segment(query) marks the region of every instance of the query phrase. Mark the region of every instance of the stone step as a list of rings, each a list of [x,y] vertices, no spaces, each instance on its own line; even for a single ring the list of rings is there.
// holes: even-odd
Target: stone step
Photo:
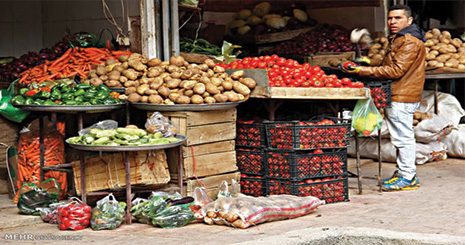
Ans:
[[[40,216],[26,215],[20,213],[19,210],[13,202],[13,200],[9,199],[8,194],[0,194],[0,230],[5,229],[36,224],[43,222]]]

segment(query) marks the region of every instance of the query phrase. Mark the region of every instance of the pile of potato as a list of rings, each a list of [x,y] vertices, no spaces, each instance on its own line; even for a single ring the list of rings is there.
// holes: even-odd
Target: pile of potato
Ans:
[[[223,67],[217,66],[213,60],[209,59],[205,60],[203,64],[190,64],[184,60],[182,56],[172,56],[169,61],[162,61],[157,58],[148,59],[145,55],[134,53],[129,56],[124,55],[119,57],[119,62],[108,62],[91,71],[88,79],[91,84],[96,85],[103,83],[110,87],[126,87],[125,94],[118,98],[127,100],[133,103],[137,102],[159,104],[191,104],[235,102],[247,100],[252,90],[256,87],[256,82],[250,78],[244,78],[244,71],[240,70],[228,75]]]
[[[465,70],[465,43],[463,43],[461,39],[457,38],[452,38],[450,33],[447,31],[442,31],[442,33],[439,29],[435,28],[428,31],[425,35],[426,40],[425,44],[427,52],[426,61],[427,59],[427,67],[432,68],[440,68],[444,67],[455,68],[461,70]]]
[[[422,112],[416,111],[413,116],[414,118],[413,122],[413,126],[415,126],[419,123],[424,120],[427,120],[433,117],[433,115],[429,113]]]
[[[382,37],[380,38],[376,38],[373,40],[373,44],[369,48],[367,56],[371,59],[371,65],[375,66],[380,65],[383,59],[389,43],[388,39],[386,37]]]

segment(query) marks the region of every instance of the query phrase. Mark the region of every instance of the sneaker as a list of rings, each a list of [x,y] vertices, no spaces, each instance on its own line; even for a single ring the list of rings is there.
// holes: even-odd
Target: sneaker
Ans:
[[[382,180],[382,185],[389,183],[393,183],[391,182],[395,181],[394,179],[398,178],[402,178],[402,177],[398,170],[397,170],[393,173],[392,177],[388,178]],[[421,184],[420,183],[416,175],[415,174],[414,179],[417,179],[417,187],[420,187]]]
[[[382,185],[382,190],[385,191],[391,191],[410,190],[414,190],[418,188],[419,186],[419,182],[417,177],[415,176],[412,180],[408,180],[404,178],[399,173],[399,177],[392,178],[387,182]]]

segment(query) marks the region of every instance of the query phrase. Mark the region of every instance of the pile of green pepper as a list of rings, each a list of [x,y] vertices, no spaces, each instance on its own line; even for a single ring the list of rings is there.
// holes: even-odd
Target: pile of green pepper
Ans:
[[[75,85],[70,85],[64,82],[56,85],[52,88],[48,87],[43,87],[31,89],[27,88],[22,88],[19,90],[19,94],[12,98],[11,103],[15,104],[36,105],[109,105],[122,103],[118,98],[119,94],[110,90],[107,86],[103,84],[99,86],[93,86],[87,83],[82,83]]]

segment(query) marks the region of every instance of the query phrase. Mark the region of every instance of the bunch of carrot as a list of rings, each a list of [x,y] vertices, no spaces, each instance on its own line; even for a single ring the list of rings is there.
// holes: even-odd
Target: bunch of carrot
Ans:
[[[19,189],[23,183],[36,183],[40,182],[40,150],[39,133],[36,131],[32,131],[23,134],[20,136],[18,146],[18,178],[17,185]],[[62,134],[55,130],[50,130],[45,132],[44,145],[44,166],[51,166],[65,163],[65,148]],[[64,197],[68,189],[66,172],[52,171],[46,171],[44,174],[44,179],[53,178],[60,184],[60,196]],[[15,203],[17,202],[18,196],[17,194],[15,198]]]
[[[99,65],[105,63],[108,59],[113,59],[117,60],[118,57],[122,55],[129,55],[132,53],[128,51],[111,51],[105,48],[96,48],[92,47],[88,48],[78,47],[68,49],[59,59],[51,61],[45,61],[45,63],[38,65],[21,73],[19,83],[22,84],[38,83],[75,76],[79,76],[82,78],[86,78],[93,65]]]

